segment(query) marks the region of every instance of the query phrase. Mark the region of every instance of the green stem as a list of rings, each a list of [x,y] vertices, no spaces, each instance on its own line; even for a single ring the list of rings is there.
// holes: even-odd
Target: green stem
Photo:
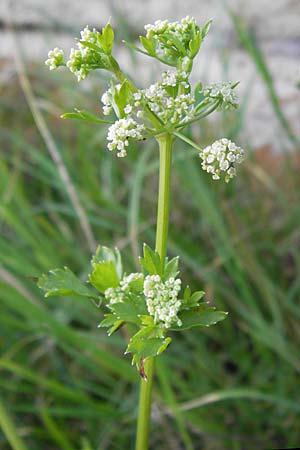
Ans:
[[[159,180],[158,197],[157,221],[156,238],[156,250],[163,261],[166,256],[169,218],[170,186],[172,155],[172,149],[173,139],[170,134],[163,134],[157,138],[159,144],[160,158]],[[147,379],[141,379],[140,384],[140,392],[137,427],[136,450],[148,450],[151,412],[151,399],[155,359],[152,357],[146,359],[144,368]]]
[[[148,379],[141,378],[140,385],[139,403],[137,425],[136,446],[136,450],[148,450],[149,438],[150,425],[151,411],[151,402],[152,390],[154,367],[155,362],[154,357],[146,359],[144,369]]]
[[[156,246],[155,248],[163,261],[166,256],[169,219],[170,186],[172,157],[172,149],[173,139],[170,134],[164,134],[157,138],[159,143],[160,155],[159,183],[158,198],[157,218],[156,241]]]

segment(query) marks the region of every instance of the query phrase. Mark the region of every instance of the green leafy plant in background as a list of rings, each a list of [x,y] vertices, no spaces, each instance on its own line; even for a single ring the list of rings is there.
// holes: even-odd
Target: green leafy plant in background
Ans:
[[[101,97],[105,119],[95,116],[84,110],[77,109],[73,112],[66,113],[62,117],[109,125],[107,136],[109,150],[116,153],[118,157],[125,157],[132,142],[155,138],[158,144],[160,157],[156,234],[156,243],[154,251],[145,243],[140,261],[140,272],[128,273],[124,270],[120,251],[100,245],[91,260],[91,270],[87,277],[87,282],[83,282],[67,267],[52,270],[39,278],[38,285],[46,297],[58,295],[84,297],[92,300],[106,310],[105,318],[98,326],[107,328],[109,336],[121,327],[126,326],[131,336],[125,353],[129,353],[141,376],[141,381],[136,446],[137,450],[148,449],[151,403],[151,395],[155,358],[167,349],[171,341],[170,332],[176,332],[195,327],[208,327],[226,318],[227,313],[210,306],[203,299],[204,291],[192,292],[187,285],[184,289],[179,277],[178,258],[169,259],[167,255],[167,243],[170,202],[170,187],[173,147],[175,139],[179,139],[198,150],[202,168],[216,180],[223,179],[227,184],[236,174],[236,166],[244,160],[244,151],[230,140],[223,138],[203,149],[198,144],[182,133],[187,126],[207,116],[218,109],[237,108],[237,98],[234,92],[237,83],[219,82],[204,87],[200,82],[192,89],[190,79],[193,63],[210,28],[211,21],[206,22],[201,29],[194,20],[188,16],[179,22],[156,21],[154,25],[145,25],[146,35],[140,37],[142,48],[126,43],[130,47],[171,67],[162,73],[161,80],[144,89],[138,88],[121,69],[112,54],[114,33],[109,22],[101,32],[87,27],[82,31],[75,49],[71,49],[69,60],[65,61],[64,53],[59,47],[49,52],[49,58],[46,62],[50,69],[66,66],[81,82],[92,71],[105,68],[112,76],[108,89]]]

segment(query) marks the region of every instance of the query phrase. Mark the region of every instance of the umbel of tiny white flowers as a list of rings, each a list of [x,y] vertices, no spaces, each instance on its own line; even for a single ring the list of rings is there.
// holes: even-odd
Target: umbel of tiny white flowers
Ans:
[[[170,277],[167,281],[163,282],[159,275],[149,275],[145,278],[144,285],[144,290],[143,290],[146,300],[147,308],[150,315],[154,317],[154,322],[163,324],[164,328],[168,328],[175,323],[179,326],[183,325],[177,315],[181,305],[181,301],[177,298],[181,288],[181,280]]]
[[[181,288],[181,280],[177,278],[171,277],[164,282],[159,275],[149,275],[144,278],[143,274],[139,273],[133,273],[121,279],[119,287],[113,288],[107,288],[104,294],[105,298],[108,302],[108,307],[117,303],[123,302],[127,294],[134,292],[137,294],[142,295],[141,301],[145,301],[149,315],[153,317],[155,323],[160,325],[164,328],[169,328],[175,323],[178,327],[182,324],[177,315],[181,306],[181,301],[177,298]]]
[[[204,97],[209,98],[214,100],[219,98],[221,101],[220,109],[226,110],[238,107],[238,101],[237,96],[233,89],[239,83],[225,82],[217,82],[207,86],[203,89],[203,93]]]
[[[107,140],[111,141],[108,145],[108,149],[111,151],[117,149],[117,156],[122,157],[127,156],[126,148],[129,144],[128,138],[138,139],[142,139],[142,133],[145,128],[143,124],[139,124],[133,119],[129,117],[120,119],[110,126],[108,132],[107,136]]]
[[[210,113],[215,109],[231,109],[237,107],[237,99],[234,89],[238,83],[228,82],[217,82],[203,88],[200,82],[194,91],[203,100],[198,103],[191,91],[189,80],[194,58],[199,51],[202,42],[208,32],[211,21],[207,21],[201,30],[194,19],[188,16],[179,21],[158,20],[153,25],[149,24],[145,26],[146,36],[141,36],[140,40],[148,55],[174,67],[163,72],[161,80],[144,89],[139,90],[125,78],[111,53],[114,39],[114,33],[109,23],[103,28],[102,33],[87,26],[81,31],[76,47],[71,49],[69,60],[65,63],[63,51],[57,47],[48,54],[46,65],[52,70],[62,66],[67,66],[80,82],[94,69],[107,69],[122,83],[115,83],[112,78],[110,87],[102,96],[103,114],[107,116],[115,113],[116,121],[109,126],[107,137],[109,151],[116,151],[117,157],[125,157],[131,140],[138,140],[167,131],[178,136],[178,130],[183,129],[186,124],[198,120],[203,109],[211,107]],[[215,180],[220,179],[223,175],[226,182],[236,175],[235,164],[242,162],[244,153],[242,149],[226,139],[221,139],[200,152],[202,168],[212,175]],[[153,117],[155,117],[155,126],[153,126]]]
[[[129,145],[129,138],[138,140],[143,138],[143,133],[146,129],[147,123],[147,117],[144,113],[147,106],[161,120],[162,124],[168,124],[175,125],[186,120],[193,118],[195,98],[190,94],[181,94],[174,97],[168,93],[168,88],[182,84],[184,88],[189,88],[186,72],[171,70],[163,72],[162,81],[153,84],[145,89],[139,90],[132,94],[131,101],[125,106],[123,114],[125,117],[121,118],[109,127],[107,138],[109,142],[108,147],[109,150],[117,150],[117,156],[124,157],[127,153],[125,148]],[[115,93],[119,94],[122,85],[117,84],[114,89],[110,88],[102,95],[101,100],[104,106],[103,111],[104,115],[110,115],[114,108],[116,115],[119,115],[119,110],[116,105],[114,98]],[[143,119],[143,123],[138,123]]]
[[[117,68],[117,63],[111,55],[111,49],[113,41],[113,31],[109,23],[103,28],[102,33],[94,29],[91,31],[87,25],[80,33],[80,38],[76,43],[76,48],[71,48],[68,61],[65,63],[63,50],[56,48],[48,53],[48,58],[45,64],[49,66],[50,70],[56,69],[60,66],[67,66],[72,73],[76,76],[78,81],[84,80],[90,72],[96,69],[106,69],[113,72]],[[112,44],[110,45],[107,44],[108,41],[107,36]]]
[[[216,141],[211,145],[203,149],[199,154],[199,155],[202,160],[202,169],[209,173],[211,173],[214,180],[219,180],[223,175],[226,183],[227,183],[236,175],[236,171],[235,164],[240,164],[244,159],[244,150],[231,141],[225,138]]]
[[[45,63],[49,68],[50,70],[54,70],[58,68],[60,66],[65,66],[64,58],[64,54],[63,50],[57,47],[52,50],[48,52],[48,58],[45,62]]]
[[[147,51],[153,52],[158,59],[167,64],[181,68],[190,72],[192,68],[193,60],[199,50],[202,40],[206,35],[210,27],[211,21],[207,22],[201,31],[194,17],[187,16],[179,21],[170,22],[167,20],[158,20],[153,24],[149,24],[145,25],[146,35],[146,39],[140,39],[143,45]]]

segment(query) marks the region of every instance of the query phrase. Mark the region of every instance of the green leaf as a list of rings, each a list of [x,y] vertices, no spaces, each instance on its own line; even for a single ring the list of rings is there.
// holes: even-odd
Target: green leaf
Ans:
[[[141,324],[141,316],[147,315],[147,309],[144,297],[137,295],[133,295],[127,294],[129,295],[124,295],[124,298],[122,302],[115,303],[108,305],[110,309],[117,319],[127,322],[133,323],[139,325]]]
[[[172,41],[171,42],[176,49],[184,56],[186,54],[186,50],[180,39],[175,36],[175,34],[167,32],[165,32],[164,31],[163,36],[167,38],[168,41]]]
[[[235,81],[237,82],[233,82],[231,85],[232,90],[233,89],[237,87],[240,83],[240,81]]]
[[[114,122],[110,121],[104,120],[95,116],[92,114],[84,110],[81,110],[75,109],[75,112],[64,113],[64,114],[60,116],[63,119],[75,119],[92,122],[97,123],[111,124]]]
[[[107,333],[109,336],[114,332],[119,329],[122,324],[124,323],[123,320],[116,319],[116,316],[113,314],[106,314],[104,319],[103,320],[98,326],[99,327],[105,327],[109,328],[107,332]]]
[[[145,328],[141,330],[132,337],[130,341],[126,350],[125,354],[129,353],[133,353],[132,364],[139,365],[141,360],[149,357],[156,356],[160,354],[167,348],[171,341],[170,337],[165,338],[164,336],[158,337],[150,337],[153,332],[152,326],[150,329]]]
[[[104,261],[102,262],[94,263],[92,272],[89,276],[89,281],[100,293],[104,293],[106,289],[111,287],[113,288],[119,286],[119,278],[116,269],[115,263],[112,261]]]
[[[202,36],[200,32],[201,31],[198,31],[193,39],[189,42],[190,56],[192,58],[194,58],[196,56],[199,51],[201,44],[202,40]]]
[[[135,293],[138,294],[142,293],[143,291],[144,281],[144,277],[142,276],[139,278],[131,280],[128,284],[129,288],[130,291]]]
[[[92,265],[102,262],[106,262],[110,261],[114,263],[116,268],[116,271],[118,275],[119,279],[121,279],[123,274],[123,271],[121,257],[119,250],[117,248],[113,249],[107,248],[109,247],[99,245],[97,248],[95,255],[92,258],[92,262],[91,260]]]
[[[187,287],[184,293],[183,300],[182,298],[181,310],[194,308],[198,306],[199,306],[199,302],[203,297],[206,293],[203,291],[198,291],[194,292],[191,296],[191,292],[189,288],[190,287]],[[205,304],[206,303],[202,304],[205,305]]]
[[[155,251],[152,250],[148,245],[144,243],[143,250],[143,257],[140,257],[139,259],[141,266],[146,273],[146,274],[153,275],[159,274],[158,275],[162,276],[162,267],[161,260],[159,254]]]
[[[223,320],[227,317],[228,313],[221,311],[216,311],[216,308],[208,307],[201,304],[199,307],[191,309],[187,311],[184,311],[178,315],[179,319],[183,322],[181,326],[175,325],[170,329],[174,331],[179,331],[189,329],[193,327],[208,327],[214,325],[218,322]]]
[[[103,53],[102,48],[88,41],[82,40],[80,40],[80,44],[93,50],[99,54]]]
[[[185,290],[184,291],[183,299],[186,300],[188,300],[190,298],[191,294],[191,290],[189,286],[186,286]]]
[[[132,93],[131,86],[127,79],[125,79],[122,83],[122,84],[118,93],[118,103],[119,109],[121,109],[123,114],[123,112],[126,105],[131,102],[132,98]]]
[[[209,19],[204,25],[201,31],[202,40],[203,39],[204,39],[206,35],[207,35],[209,31],[213,20],[211,19]]]
[[[71,270],[66,267],[62,269],[58,268],[58,269],[51,270],[48,274],[43,274],[38,280],[37,284],[39,288],[43,291],[46,298],[52,296],[73,296],[86,297],[96,299],[99,297],[91,291],[82,281],[77,278]]]
[[[156,51],[155,46],[155,44],[153,40],[151,39],[147,39],[146,37],[142,36],[140,36],[140,42],[141,42],[143,46],[147,51],[150,56],[155,56]]]
[[[171,277],[176,278],[176,277],[179,273],[178,268],[179,257],[177,256],[172,259],[165,264],[163,275],[163,280],[165,281]]]
[[[131,49],[143,54],[149,56],[149,54],[141,49],[135,45],[124,40],[122,41],[127,47],[131,48]]]
[[[150,327],[154,328],[156,326],[154,322],[154,318],[152,316],[148,315],[141,315],[141,322],[142,326],[146,327]]]
[[[110,55],[112,51],[114,39],[114,32],[110,24],[108,22],[102,30],[102,34],[100,39],[101,45],[104,51],[107,55]]]

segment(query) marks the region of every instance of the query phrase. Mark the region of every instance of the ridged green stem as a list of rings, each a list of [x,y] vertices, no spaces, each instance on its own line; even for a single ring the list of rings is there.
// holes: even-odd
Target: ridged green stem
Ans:
[[[156,240],[156,250],[163,261],[166,256],[169,218],[170,187],[172,156],[172,146],[173,140],[171,135],[167,134],[162,134],[158,139],[160,155],[159,177],[158,200],[157,217]],[[137,428],[136,445],[136,450],[148,450],[149,446],[149,437],[151,413],[151,397],[153,380],[155,357],[151,357],[146,360],[144,369],[147,379],[141,378]]]

